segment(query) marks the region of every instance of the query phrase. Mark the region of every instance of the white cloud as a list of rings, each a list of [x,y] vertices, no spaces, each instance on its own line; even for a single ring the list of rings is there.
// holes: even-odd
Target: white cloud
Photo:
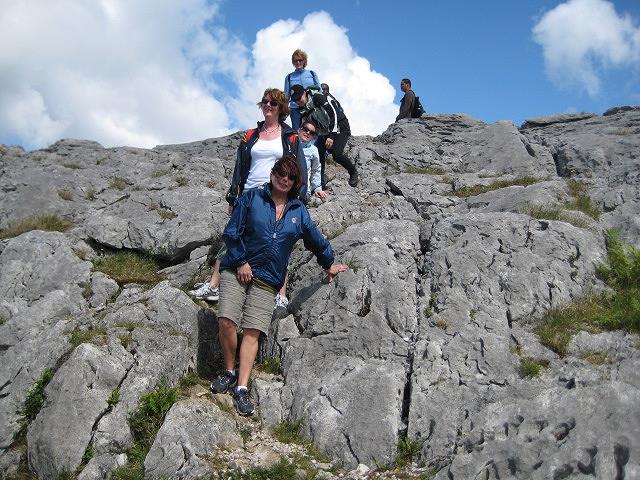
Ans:
[[[249,48],[218,23],[217,4],[210,0],[94,0],[4,0],[0,15],[0,139],[17,139],[28,148],[42,147],[66,137],[96,140],[106,146],[123,145],[149,147],[157,144],[185,142],[223,135],[233,130],[252,127],[261,116],[255,104],[266,87],[283,87],[285,75],[292,70],[290,57],[293,50],[302,47],[310,54],[310,65],[343,104],[354,134],[378,134],[396,117],[398,107],[393,102],[395,91],[387,79],[373,70],[367,60],[357,55],[350,43],[345,28],[339,27],[325,11],[307,15],[303,21],[281,20],[258,32],[253,46]]]
[[[281,20],[258,32],[252,50],[253,63],[240,86],[240,94],[235,104],[237,119],[240,125],[247,126],[259,119],[259,113],[255,105],[265,88],[272,87],[283,88],[285,76],[292,71],[291,54],[297,47],[305,50],[309,56],[308,68],[314,70],[321,81],[330,85],[331,93],[339,99],[349,119],[353,134],[379,134],[394,120],[399,108],[393,103],[395,91],[387,78],[372,69],[367,59],[357,55],[350,43],[346,30],[335,23],[330,15],[325,12],[317,12],[307,15],[301,22],[294,20]]]
[[[229,120],[224,105],[210,95],[209,88],[215,87],[200,80],[215,70],[222,71],[220,57],[214,53],[228,51],[204,27],[204,23],[215,15],[216,9],[205,0],[164,1],[150,0],[108,0],[81,2],[74,0],[10,0],[4,2],[0,17],[0,136],[20,139],[28,147],[40,147],[64,137],[89,138],[107,145],[153,146],[158,143],[184,142],[227,133]]]
[[[553,81],[564,87],[579,86],[592,96],[598,95],[601,88],[600,69],[627,67],[640,64],[640,29],[629,15],[618,14],[612,3],[605,0],[570,0],[547,12],[533,28],[533,39],[543,47],[546,69]]]

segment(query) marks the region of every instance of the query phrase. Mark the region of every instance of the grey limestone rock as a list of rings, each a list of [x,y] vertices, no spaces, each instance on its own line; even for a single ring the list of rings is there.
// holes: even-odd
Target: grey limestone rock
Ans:
[[[212,473],[212,468],[207,459],[214,451],[215,447],[224,448],[237,448],[242,446],[242,439],[235,428],[235,422],[231,416],[220,411],[216,405],[206,400],[185,400],[175,403],[168,413],[145,459],[145,476],[155,478],[161,477],[187,479],[202,478]]]
[[[117,468],[126,465],[127,461],[127,455],[123,453],[119,454],[103,454],[92,457],[86,466],[78,476],[77,480],[90,480],[110,478],[111,473]]]
[[[73,472],[80,464],[84,453],[91,439],[93,427],[109,408],[107,401],[113,390],[117,388],[133,363],[133,357],[126,352],[119,343],[113,343],[106,347],[99,347],[89,344],[82,344],[74,352],[69,359],[56,373],[50,384],[45,389],[46,403],[29,428],[27,436],[29,462],[30,468],[43,478],[55,478],[64,471]]]
[[[102,307],[103,308],[112,297],[115,294],[119,291],[119,287],[117,283],[102,272],[93,272],[91,276],[91,296],[89,299],[90,306],[94,308]]]

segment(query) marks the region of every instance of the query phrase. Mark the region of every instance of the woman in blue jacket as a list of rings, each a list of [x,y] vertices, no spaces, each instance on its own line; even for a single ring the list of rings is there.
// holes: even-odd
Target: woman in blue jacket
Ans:
[[[254,410],[247,387],[251,371],[257,352],[260,333],[267,334],[272,315],[272,306],[277,291],[283,285],[290,255],[296,242],[302,238],[306,248],[315,254],[320,265],[326,272],[330,281],[339,273],[347,269],[346,265],[339,263],[334,264],[334,256],[331,246],[314,224],[306,207],[297,197],[298,188],[305,179],[301,174],[297,161],[290,157],[283,157],[274,164],[269,183],[246,192],[239,198],[223,234],[227,252],[221,263],[220,299],[218,309],[219,339],[224,358],[225,369],[219,377],[211,383],[211,390],[215,393],[224,393],[237,384],[233,392],[233,401],[239,415],[251,415]],[[236,352],[238,343],[237,326],[243,327],[243,336],[240,348],[240,364],[238,373],[234,370]]]
[[[317,75],[313,70],[306,70],[308,58],[307,53],[300,49],[296,49],[292,55],[292,63],[295,69],[285,77],[284,88],[285,94],[289,97],[291,96],[290,91],[293,85],[300,84],[306,89],[312,86],[317,86],[317,91],[320,92],[321,85]],[[290,100],[289,105],[292,129],[296,130],[300,127],[301,117],[300,111],[298,106],[295,101]]]

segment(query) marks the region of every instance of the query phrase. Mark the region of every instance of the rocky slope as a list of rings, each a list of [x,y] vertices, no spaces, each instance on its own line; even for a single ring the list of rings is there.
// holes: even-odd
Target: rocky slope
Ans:
[[[417,462],[434,470],[436,479],[503,478],[635,478],[640,476],[640,358],[637,336],[618,331],[574,335],[563,358],[542,345],[531,329],[546,312],[604,288],[594,271],[608,259],[603,231],[615,226],[626,241],[640,247],[640,108],[620,106],[603,114],[573,114],[529,120],[519,129],[509,122],[486,124],[464,115],[429,115],[392,124],[380,137],[353,137],[348,151],[360,169],[361,186],[351,190],[341,167],[329,166],[331,198],[311,204],[311,214],[349,270],[327,285],[313,257],[298,245],[290,266],[291,316],[275,319],[264,350],[281,361],[281,375],[258,375],[251,391],[260,405],[257,438],[277,423],[302,421],[301,434],[355,477],[365,475],[366,468],[393,464],[403,438],[420,448]],[[0,242],[0,476],[11,479],[25,464],[41,478],[56,478],[63,472],[77,472],[80,478],[104,478],[128,461],[133,438],[128,419],[143,396],[164,381],[173,386],[190,370],[208,379],[220,364],[215,309],[192,301],[180,288],[207,269],[207,253],[218,246],[227,217],[224,199],[240,135],[151,149],[105,148],[90,141],[64,140],[34,153],[0,145],[0,228],[5,229],[34,214],[55,213],[72,222],[66,233],[31,231]],[[202,395],[181,400],[172,406],[143,463],[148,477],[200,478],[221,467],[211,460],[217,448],[243,456],[242,420],[220,408],[225,402]],[[92,267],[93,258],[122,249],[150,255],[161,263],[165,280],[150,288],[134,284],[120,285]],[[46,368],[54,373],[44,392],[45,402],[30,423],[24,420],[24,402]],[[600,215],[589,216],[576,210],[575,184],[584,186]],[[523,378],[520,369],[523,357],[545,365],[540,376]],[[535,207],[559,211],[558,220],[533,218]],[[89,332],[88,341],[73,341],[73,332]],[[595,353],[607,361],[589,362]],[[335,476],[325,468],[319,478]]]

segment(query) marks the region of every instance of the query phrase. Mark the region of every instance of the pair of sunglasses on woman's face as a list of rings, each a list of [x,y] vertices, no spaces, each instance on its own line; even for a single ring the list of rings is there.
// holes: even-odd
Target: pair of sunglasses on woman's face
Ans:
[[[297,176],[293,174],[286,174],[283,172],[279,170],[272,170],[273,174],[281,178],[285,178],[286,177],[293,182],[294,182],[297,180]]]
[[[265,98],[264,97],[261,101],[261,103],[264,107],[265,106],[268,104],[272,107],[276,107],[278,106],[278,102],[274,100],[269,100]]]
[[[304,127],[301,127],[301,131],[307,134],[312,135],[312,136],[316,134],[316,131],[314,130],[310,130],[306,127],[302,126]]]

